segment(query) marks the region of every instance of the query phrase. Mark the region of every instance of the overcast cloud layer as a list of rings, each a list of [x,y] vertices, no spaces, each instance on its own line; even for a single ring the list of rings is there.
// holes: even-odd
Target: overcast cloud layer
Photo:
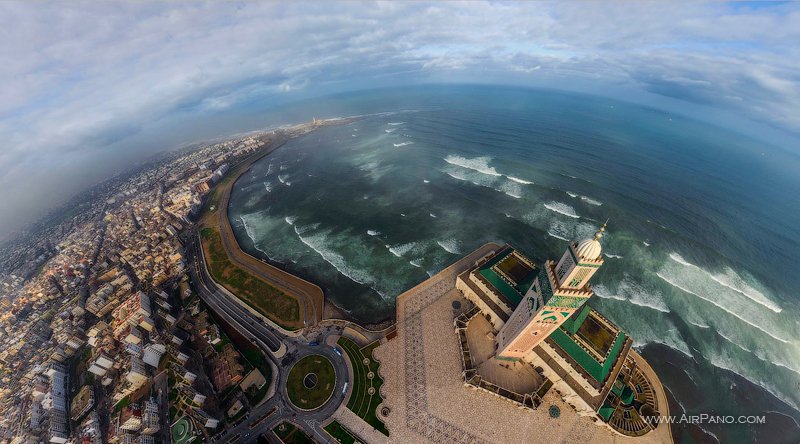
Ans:
[[[534,2],[516,3],[291,3],[96,3],[1,2],[0,7],[0,171],[0,237],[82,187],[109,175],[112,169],[136,157],[136,152],[115,153],[108,146],[177,112],[217,112],[254,96],[280,95],[283,99],[388,84],[435,82],[480,82],[570,88],[602,94],[612,91],[627,91],[629,97],[659,97],[704,106],[793,133],[800,131],[800,4],[765,4],[623,3],[591,2],[555,4]]]

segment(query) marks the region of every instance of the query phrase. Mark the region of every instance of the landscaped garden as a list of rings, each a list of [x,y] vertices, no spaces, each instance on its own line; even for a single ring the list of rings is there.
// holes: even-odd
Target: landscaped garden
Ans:
[[[310,355],[301,359],[290,369],[287,379],[287,393],[290,400],[294,405],[301,409],[310,410],[321,407],[331,396],[335,385],[336,377],[333,365],[326,357],[319,355]]]
[[[273,431],[284,444],[314,444],[316,443],[300,429],[293,424],[286,422],[282,422],[273,429]]]
[[[389,432],[384,423],[377,417],[376,409],[383,401],[379,391],[384,381],[378,374],[379,363],[373,357],[372,352],[379,344],[374,342],[362,348],[349,338],[341,337],[338,343],[345,351],[351,362],[354,374],[352,392],[346,406],[374,428],[388,437]]]
[[[355,435],[337,421],[335,419],[323,428],[332,438],[341,444],[353,444],[358,441],[359,441],[356,435]]]

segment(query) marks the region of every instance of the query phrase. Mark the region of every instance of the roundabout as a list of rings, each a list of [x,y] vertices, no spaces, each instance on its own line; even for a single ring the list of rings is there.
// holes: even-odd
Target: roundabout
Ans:
[[[336,373],[333,365],[327,357],[317,354],[313,354],[302,358],[292,366],[288,373],[286,384],[286,391],[290,402],[297,408],[303,410],[314,410],[320,408],[330,399],[336,384]]]

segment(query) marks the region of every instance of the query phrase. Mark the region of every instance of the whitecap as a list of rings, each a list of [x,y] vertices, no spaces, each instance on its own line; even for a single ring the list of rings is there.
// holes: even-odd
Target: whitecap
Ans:
[[[402,125],[406,122],[389,122],[388,125],[393,126],[397,126]]]
[[[569,191],[565,191],[566,194],[573,198],[577,197],[578,195],[575,193],[573,193]]]
[[[271,182],[264,182],[263,184],[267,192],[271,192],[272,190]]]
[[[690,294],[710,303],[720,309],[747,324],[759,330],[765,334],[775,339],[784,343],[789,343],[788,340],[780,337],[740,315],[734,311],[730,310],[712,299],[701,295],[682,286],[669,279],[659,272],[655,274],[664,281],[676,288],[686,293]]]
[[[295,225],[294,224],[297,219],[297,216],[286,216],[284,220],[285,220],[287,224],[291,225]]]
[[[527,180],[522,179],[512,176],[505,176],[510,180],[521,184],[530,185],[534,183],[535,182],[529,181],[525,181]]]
[[[709,329],[710,327],[711,326],[707,325],[691,321],[691,320],[686,321],[690,324],[695,326],[699,328],[705,329]]]
[[[431,213],[429,213],[429,216],[432,218],[437,218],[437,216],[435,214]]]
[[[558,234],[551,232],[553,231],[548,231],[547,234],[557,239],[568,242],[571,240]]]
[[[598,296],[599,298],[604,299],[611,299],[621,301],[627,301],[627,299],[621,295],[613,294],[602,284],[597,285],[593,286],[594,294]]]
[[[580,218],[580,216],[576,214],[575,210],[570,206],[566,204],[560,202],[552,201],[554,202],[545,203],[544,207],[554,212],[576,219]]]
[[[374,230],[367,230],[367,234],[371,236],[376,236],[382,234],[378,231]]]
[[[618,259],[622,259],[623,257],[624,256],[620,255],[609,253],[603,253],[606,257],[611,258]]]
[[[397,128],[394,128],[390,129],[385,129],[384,131],[387,133],[391,133],[397,130],[395,129]]]
[[[430,181],[426,179],[423,179],[423,183],[430,183]]]
[[[288,175],[279,175],[278,178],[279,182],[283,184],[287,184],[286,179],[290,176]]]
[[[728,267],[725,268],[725,274],[713,274],[698,266],[687,261],[677,253],[671,251],[669,258],[678,263],[684,266],[694,268],[700,271],[716,283],[733,291],[767,308],[776,313],[780,313],[783,309],[762,293],[746,283],[735,271]]]
[[[643,245],[647,247],[651,246],[651,244],[645,241],[642,241]]]
[[[420,259],[417,259],[409,261],[409,265],[410,264],[415,267],[421,268],[422,266],[423,259],[422,258],[418,258]]]
[[[393,144],[394,147],[401,147],[413,144],[413,142],[407,141],[409,142],[405,142],[397,143]]]
[[[414,241],[409,243],[401,244],[393,246],[386,245],[387,249],[393,254],[398,257],[402,257],[405,254],[412,250],[417,245]]]
[[[443,241],[435,241],[439,246],[447,252],[452,254],[459,255],[461,254],[459,248],[459,241],[452,239],[448,239]]]
[[[271,163],[269,163],[267,173],[266,171],[265,177],[273,172],[273,164]]]
[[[488,165],[491,160],[491,157],[486,156],[473,158],[471,159],[454,155],[449,155],[443,160],[446,162],[466,169],[470,169],[491,176],[502,176],[492,167]]]
[[[602,202],[596,200],[588,197],[586,196],[580,196],[581,200],[582,200],[591,205],[600,206],[602,205]]]

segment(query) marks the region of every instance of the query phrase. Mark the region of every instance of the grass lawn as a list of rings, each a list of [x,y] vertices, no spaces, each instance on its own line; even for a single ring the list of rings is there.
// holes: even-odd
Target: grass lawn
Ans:
[[[297,329],[301,324],[299,304],[297,300],[233,264],[229,259],[223,245],[219,231],[214,228],[206,227],[201,230],[204,254],[212,277],[260,313],[282,326],[289,329]]]
[[[330,397],[334,389],[336,376],[332,363],[326,358],[320,355],[310,355],[301,359],[290,369],[287,380],[287,393],[292,403],[299,408],[309,410],[322,406]]]
[[[384,401],[380,395],[380,388],[384,382],[378,374],[379,363],[372,357],[372,351],[379,345],[377,341],[361,348],[353,341],[345,337],[340,337],[338,343],[345,351],[351,362],[354,372],[353,390],[346,406],[373,427],[388,437],[389,432],[385,425],[376,415],[376,408]],[[370,388],[374,389],[370,395]],[[368,377],[371,371],[372,378]],[[368,363],[364,364],[366,359]]]
[[[353,444],[358,441],[358,438],[351,432],[343,426],[337,421],[333,420],[331,423],[324,427],[324,430],[336,441],[342,444]]]
[[[301,430],[291,423],[286,422],[282,422],[273,429],[273,431],[284,444],[314,444],[314,441]]]

